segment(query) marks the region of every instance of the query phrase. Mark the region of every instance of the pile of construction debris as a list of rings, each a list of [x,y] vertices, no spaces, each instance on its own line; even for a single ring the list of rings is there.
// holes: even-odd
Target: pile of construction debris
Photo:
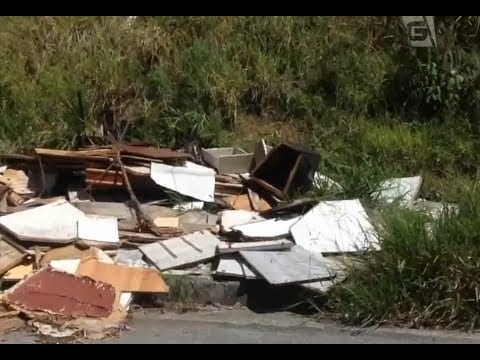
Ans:
[[[101,337],[113,330],[121,329],[134,295],[138,293],[167,293],[170,289],[162,274],[184,274],[207,273],[216,278],[239,277],[249,279],[262,279],[273,285],[298,284],[307,288],[324,292],[346,276],[340,263],[327,256],[379,249],[378,235],[359,199],[319,202],[306,198],[287,201],[294,195],[313,186],[341,189],[341,185],[318,172],[319,155],[307,147],[285,144],[272,148],[262,141],[251,154],[236,148],[202,149],[200,160],[187,153],[137,144],[94,147],[72,151],[37,149],[33,155],[3,155],[0,179],[0,274],[3,293],[0,303],[0,332],[2,320],[9,319],[9,324],[19,324],[14,319],[19,314],[42,333],[52,336],[68,336],[77,333]],[[403,200],[413,207],[421,184],[421,177],[392,180],[399,186],[378,192],[379,197],[391,202],[401,191]]]

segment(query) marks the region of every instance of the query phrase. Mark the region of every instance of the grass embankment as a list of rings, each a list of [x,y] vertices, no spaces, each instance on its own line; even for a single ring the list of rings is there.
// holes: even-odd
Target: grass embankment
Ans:
[[[80,129],[92,134],[99,121],[116,124],[125,121],[133,123],[126,140],[140,139],[166,146],[180,145],[190,135],[196,134],[208,145],[236,144],[248,148],[263,135],[271,144],[283,139],[312,143],[322,154],[321,171],[346,187],[336,198],[368,197],[380,180],[390,176],[423,174],[425,181],[421,194],[424,198],[461,203],[460,213],[432,225],[431,237],[425,231],[425,217],[397,209],[383,210],[386,226],[382,252],[363,258],[364,266],[354,272],[345,285],[337,289],[334,303],[345,319],[361,323],[368,320],[415,320],[419,324],[477,324],[478,302],[478,243],[480,228],[477,177],[480,153],[478,149],[479,137],[480,72],[476,21],[473,17],[437,19],[439,49],[411,51],[405,44],[405,34],[397,17],[282,17],[140,18],[130,24],[122,17],[0,18],[0,128],[1,150],[8,151],[37,146],[72,147]],[[318,197],[331,198],[333,194],[323,193]]]

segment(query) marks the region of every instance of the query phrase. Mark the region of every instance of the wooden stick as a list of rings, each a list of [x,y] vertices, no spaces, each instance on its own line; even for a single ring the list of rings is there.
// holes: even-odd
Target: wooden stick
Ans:
[[[141,208],[141,205],[134,193],[125,168],[120,156],[120,149],[117,148],[116,155],[116,160],[121,170],[123,177],[125,185],[130,196],[132,202],[132,206],[135,212],[137,223],[140,229],[150,231],[158,236],[163,236],[162,231],[155,225],[153,221],[148,215],[144,214]]]

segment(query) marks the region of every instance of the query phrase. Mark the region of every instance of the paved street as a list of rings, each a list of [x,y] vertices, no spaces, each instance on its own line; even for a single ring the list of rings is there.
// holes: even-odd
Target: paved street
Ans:
[[[111,339],[100,341],[104,343],[251,343],[337,343],[351,344],[374,343],[480,343],[480,335],[457,332],[436,332],[396,329],[380,329],[357,332],[337,325],[316,323],[304,317],[287,313],[265,314],[256,314],[246,310],[211,310],[182,314],[136,311],[129,324],[132,330],[124,332],[120,338]],[[1,343],[35,343],[35,338],[27,333],[22,332],[10,334],[0,338]]]

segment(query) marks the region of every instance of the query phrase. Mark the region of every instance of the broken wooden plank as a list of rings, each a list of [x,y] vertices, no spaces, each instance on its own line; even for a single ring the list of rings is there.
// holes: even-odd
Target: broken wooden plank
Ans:
[[[153,220],[153,221],[156,226],[160,228],[166,228],[164,227],[171,228],[178,228],[179,226],[179,218],[177,217],[158,217]]]
[[[235,195],[223,198],[223,201],[229,206],[234,209],[241,210],[245,210],[249,211],[253,209],[252,208],[249,197],[246,193],[242,195]]]
[[[141,246],[139,248],[146,257],[161,271],[194,264],[211,259],[215,256],[215,251],[219,241],[217,237],[206,231],[186,235],[159,242]]]
[[[25,254],[7,242],[0,238],[0,277],[9,270],[20,264],[24,260]]]
[[[272,208],[269,203],[260,197],[256,192],[249,188],[248,191],[248,196],[251,204],[252,210],[259,212],[270,210]]]
[[[284,251],[241,251],[240,254],[249,264],[271,284],[277,285],[294,283],[311,282],[323,279],[328,279],[332,278],[332,274],[326,265],[321,254],[316,254],[308,251],[299,246],[293,246],[290,250]]]
[[[295,245],[290,240],[284,239],[278,240],[265,241],[245,242],[227,242],[221,241],[217,246],[217,252],[220,254],[224,254],[233,253],[241,251],[250,251],[283,250],[288,249]]]
[[[160,236],[148,233],[143,233],[135,232],[131,231],[119,230],[119,234],[120,238],[133,242],[140,243],[149,243],[156,242],[160,240],[166,240],[179,235],[183,232],[182,229],[168,228],[164,228],[159,230],[162,231],[162,236]]]

